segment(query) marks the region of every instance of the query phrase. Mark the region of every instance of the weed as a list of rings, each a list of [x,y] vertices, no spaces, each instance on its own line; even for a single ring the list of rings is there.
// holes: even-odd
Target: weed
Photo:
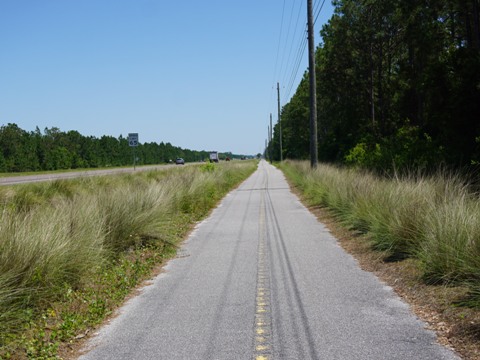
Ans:
[[[208,163],[210,162],[203,164],[200,167],[201,171],[207,172],[211,172],[215,171],[216,167],[214,163]]]

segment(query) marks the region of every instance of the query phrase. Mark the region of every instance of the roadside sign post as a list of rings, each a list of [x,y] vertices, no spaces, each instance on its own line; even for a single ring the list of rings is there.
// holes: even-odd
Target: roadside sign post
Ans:
[[[133,161],[134,170],[135,172],[136,168],[136,158],[135,149],[138,145],[138,133],[129,133],[128,136],[129,147],[133,147],[133,157],[134,163]]]

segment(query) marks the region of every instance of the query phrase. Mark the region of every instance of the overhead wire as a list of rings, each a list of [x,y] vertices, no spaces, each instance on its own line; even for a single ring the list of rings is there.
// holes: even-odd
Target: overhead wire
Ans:
[[[283,52],[281,64],[279,74],[283,74],[283,67],[285,59],[286,49],[287,49],[290,35],[290,32],[292,21],[294,10],[295,5],[297,0],[296,0],[292,2],[292,7],[290,13],[289,21],[284,43],[284,50]],[[285,70],[287,70],[288,64],[289,59],[287,57],[287,61],[285,66]],[[280,82],[280,78],[276,80]],[[294,39],[292,36],[292,43]]]
[[[298,72],[302,63],[302,60],[304,60],[304,55],[307,43],[306,19],[306,15],[304,7],[300,5],[299,11],[297,17],[297,22],[296,26],[298,29],[298,24],[303,10],[304,16],[302,17],[304,20],[304,29],[297,41],[299,43],[296,56],[292,64],[289,79],[286,86],[286,90],[283,95],[283,103],[290,99],[290,95],[298,77]],[[303,0],[301,4],[305,3]]]
[[[283,3],[281,19],[280,25],[280,29],[277,47],[277,50],[275,63],[271,90],[270,97],[269,108],[271,108],[272,104],[274,90],[274,86],[273,85],[277,76],[277,69],[280,51],[280,48],[283,30],[284,15],[285,11],[285,6],[286,0],[284,0]]]
[[[294,85],[297,78],[298,72],[303,59],[306,48],[307,42],[306,30],[305,29],[304,35],[300,44],[298,48],[297,53],[294,64],[293,63],[292,71],[290,75],[289,80],[287,84],[283,99],[284,102],[289,99]]]
[[[291,68],[295,70],[297,66],[298,58],[298,54],[301,50],[303,39],[304,34],[301,33],[297,41],[297,31],[299,27],[299,23],[301,15],[303,9],[303,5],[302,7],[303,1],[301,3],[298,10],[297,17],[295,25],[294,34],[293,34],[289,52],[287,60],[287,64],[292,64]],[[299,50],[297,50],[297,54],[294,59],[292,63],[290,61],[295,43],[299,40],[301,42]],[[288,89],[294,72],[291,72],[289,77],[285,76],[282,80],[284,85],[286,84],[286,88]],[[287,98],[284,94],[283,99]],[[287,90],[287,94],[291,91]],[[292,12],[293,14],[293,7]]]
[[[306,45],[305,32],[299,31],[298,30],[301,26],[302,13],[304,0],[298,2],[295,0],[292,4],[288,25],[287,34],[283,42],[282,60],[280,70],[278,73],[277,81],[288,91],[282,91],[282,100],[288,98],[285,93],[290,94],[293,82],[295,82],[296,75],[300,66]],[[292,32],[292,23],[294,19],[295,10],[297,14],[294,27]],[[293,51],[296,43],[297,50]],[[285,15],[282,16],[285,22]],[[294,9],[298,6],[298,10]]]
[[[318,1],[319,2],[314,2],[313,7],[313,14],[316,14],[318,11],[319,6],[320,2]]]
[[[308,36],[307,38],[307,32],[305,29],[304,35],[297,54],[297,57],[292,68],[293,69],[291,73],[290,77],[283,100],[284,102],[290,98],[290,95],[298,77],[298,73],[306,48]],[[314,10],[314,25],[317,20],[323,9],[326,0],[322,0],[315,3]]]
[[[320,15],[321,12],[325,3],[325,0],[323,0],[320,7],[316,13],[314,20],[314,25],[315,25],[319,15]]]
[[[297,17],[292,37],[290,35],[293,16],[297,2],[296,0],[292,4],[291,12],[287,28],[285,22],[286,18],[285,9],[285,0],[283,4],[279,38],[278,42],[274,73],[274,78],[272,82],[272,87],[271,96],[274,94],[275,82],[280,81],[284,90],[282,93],[282,103],[289,101],[294,87],[298,82],[298,73],[303,62],[308,40],[307,31],[306,10],[304,16],[301,15],[304,9],[303,5],[304,1],[300,1],[300,5],[298,9]],[[325,0],[320,0],[315,2],[314,7],[314,24],[316,23],[324,7]],[[305,26],[304,31],[297,35],[301,22],[303,18]],[[287,29],[285,38],[283,39],[285,28]],[[298,44],[294,53],[295,44]],[[270,108],[272,105],[272,98],[270,102]],[[280,68],[277,67],[280,60]],[[288,48],[288,57],[286,55]]]

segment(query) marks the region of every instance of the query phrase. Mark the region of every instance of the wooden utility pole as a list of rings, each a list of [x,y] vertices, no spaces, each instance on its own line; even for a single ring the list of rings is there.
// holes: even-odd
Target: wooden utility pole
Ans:
[[[279,138],[280,152],[280,160],[282,163],[283,159],[282,138],[282,128],[280,118],[280,93],[279,84],[277,81],[277,98],[278,116],[279,130],[279,134],[280,140]]]
[[[310,149],[311,167],[316,168],[318,164],[318,149],[317,126],[317,116],[316,93],[316,85],[315,62],[315,53],[314,34],[313,13],[312,0],[307,0],[308,26],[308,38],[309,60],[309,68],[310,100]]]
[[[267,160],[271,161],[270,150],[270,127],[268,124],[267,140],[268,138],[266,154],[267,158]]]
[[[269,133],[269,137],[270,141],[269,146],[270,151],[269,152],[270,160],[271,164],[273,161],[272,157],[273,153],[272,134],[272,115],[270,112],[270,120]]]

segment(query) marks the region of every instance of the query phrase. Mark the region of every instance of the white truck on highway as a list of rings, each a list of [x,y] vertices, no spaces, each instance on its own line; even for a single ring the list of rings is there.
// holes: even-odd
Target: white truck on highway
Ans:
[[[217,151],[211,151],[209,155],[209,158],[210,162],[219,162],[219,156]]]

